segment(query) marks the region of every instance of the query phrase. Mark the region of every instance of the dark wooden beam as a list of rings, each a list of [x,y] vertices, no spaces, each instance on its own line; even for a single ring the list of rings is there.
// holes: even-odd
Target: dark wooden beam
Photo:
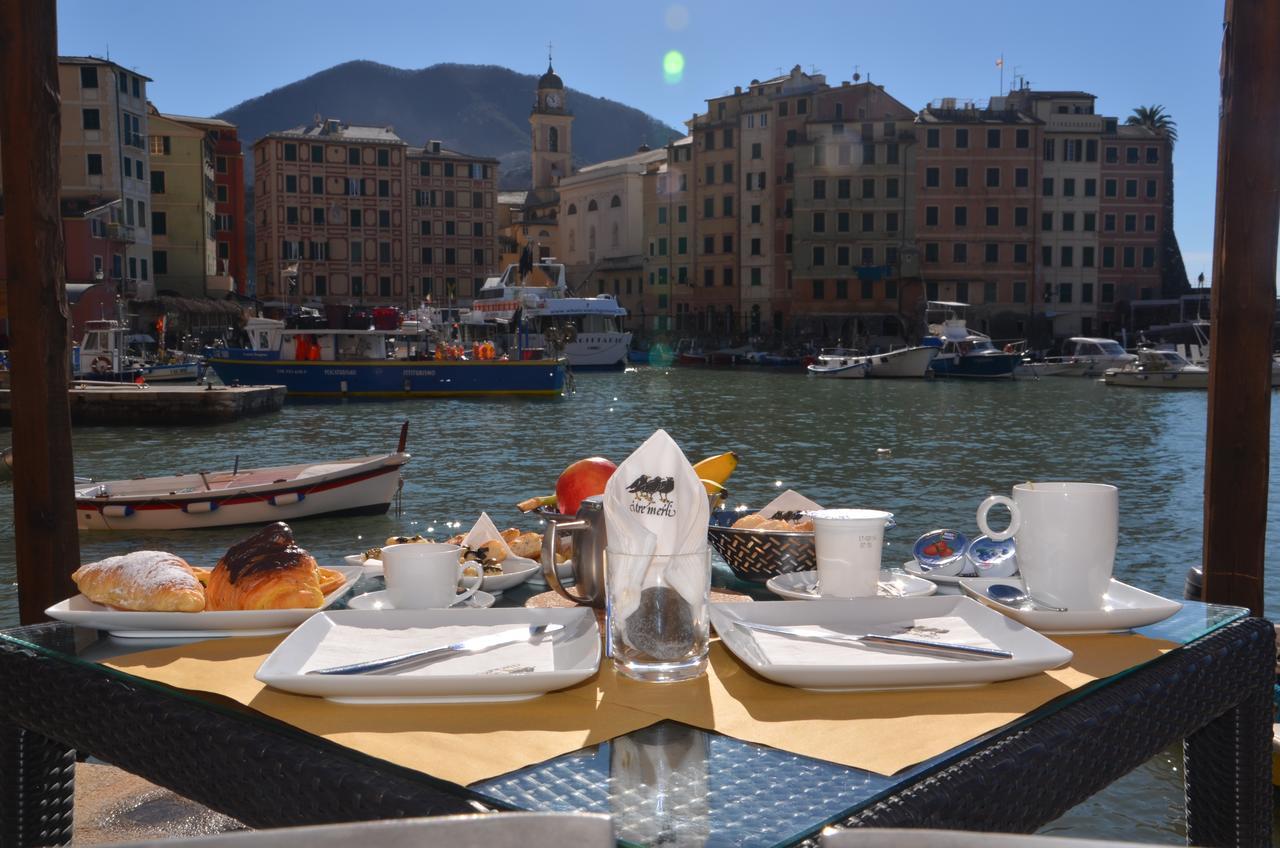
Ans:
[[[1272,328],[1276,299],[1277,228],[1280,224],[1280,72],[1280,0],[1226,0],[1221,73],[1222,94],[1220,114],[1216,214],[1211,303],[1212,325],[1204,511],[1204,598],[1211,602],[1247,606],[1258,616],[1264,612],[1263,581],[1269,472]]]
[[[8,299],[10,320],[14,522],[20,614],[23,623],[45,620],[44,608],[75,593],[70,574],[80,563],[74,503],[72,442],[68,397],[68,319],[59,197],[60,113],[55,0],[25,0],[0,3],[0,156],[3,160],[4,220],[8,266]]]

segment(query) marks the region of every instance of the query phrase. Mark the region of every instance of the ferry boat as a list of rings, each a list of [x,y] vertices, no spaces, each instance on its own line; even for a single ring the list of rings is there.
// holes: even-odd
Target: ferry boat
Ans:
[[[930,368],[936,377],[978,379],[1012,378],[1021,362],[1020,353],[998,350],[988,336],[968,328],[963,313],[969,304],[950,302],[931,302],[927,304],[926,316],[939,313],[944,316],[940,322],[928,324],[930,336],[922,341],[923,345],[939,348]]]
[[[495,325],[497,341],[508,348],[559,350],[574,370],[621,369],[626,367],[632,334],[623,330],[623,322],[629,313],[608,293],[585,298],[570,296],[566,282],[564,265],[549,258],[535,263],[522,274],[518,265],[510,265],[501,276],[487,279],[473,303],[468,321]]]
[[[255,317],[247,320],[243,347],[211,350],[207,361],[224,383],[243,385],[285,385],[290,396],[329,398],[386,398],[506,396],[559,396],[566,380],[564,359],[520,359],[498,358],[492,348],[467,347],[444,339],[426,323],[407,321],[393,329],[348,329],[288,328],[284,321]]]

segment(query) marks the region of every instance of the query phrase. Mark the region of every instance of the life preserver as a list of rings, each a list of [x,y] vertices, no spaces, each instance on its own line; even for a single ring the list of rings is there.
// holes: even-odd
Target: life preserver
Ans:
[[[112,369],[112,363],[110,359],[104,356],[95,357],[90,366],[90,370],[94,373],[100,375],[110,373]]]

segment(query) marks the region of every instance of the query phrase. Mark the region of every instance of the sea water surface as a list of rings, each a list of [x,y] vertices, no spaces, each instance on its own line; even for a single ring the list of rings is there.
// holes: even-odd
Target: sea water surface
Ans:
[[[598,454],[619,462],[657,428],[668,430],[692,460],[734,449],[742,461],[729,483],[732,503],[759,507],[782,489],[793,488],[825,505],[871,507],[893,511],[897,520],[885,561],[902,562],[919,533],[944,526],[976,534],[975,509],[984,497],[1028,480],[1088,480],[1119,486],[1121,518],[1116,577],[1167,597],[1181,597],[1187,568],[1201,560],[1206,393],[1118,388],[1075,377],[983,383],[947,381],[847,381],[812,379],[798,373],[749,368],[704,369],[643,367],[618,373],[575,375],[573,395],[560,399],[448,400],[337,404],[289,404],[278,414],[213,427],[79,427],[74,434],[76,474],[104,479],[231,468],[238,456],[242,468],[383,453],[392,450],[402,421],[409,420],[411,462],[405,467],[402,512],[373,517],[295,521],[296,539],[326,565],[399,533],[449,535],[467,528],[483,510],[499,525],[537,529],[537,520],[521,515],[513,505],[525,497],[551,492],[560,471],[575,459]],[[1045,830],[1177,843],[1183,832],[1181,755],[1170,750]],[[171,550],[194,564],[212,566],[244,528],[147,534],[81,533],[84,561],[143,548]],[[0,627],[18,622],[11,502],[8,481],[0,482]],[[1272,463],[1267,540],[1267,568],[1280,561],[1280,463]],[[1268,618],[1280,612],[1280,581],[1272,581],[1266,594]],[[1272,426],[1272,455],[1280,456],[1276,426]],[[8,431],[0,428],[0,448],[9,443]]]

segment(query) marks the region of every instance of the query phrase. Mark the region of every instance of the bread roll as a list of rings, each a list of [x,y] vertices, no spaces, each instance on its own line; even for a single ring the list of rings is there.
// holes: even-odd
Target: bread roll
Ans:
[[[243,610],[319,608],[323,603],[317,564],[309,553],[296,545],[290,527],[282,522],[275,522],[231,547],[219,561],[211,573],[207,593],[207,608],[211,610]]]
[[[543,540],[542,534],[534,532],[527,532],[519,535],[507,541],[511,552],[516,556],[536,560],[540,559]]]
[[[205,592],[193,570],[182,558],[170,553],[155,551],[137,551],[126,555],[112,557],[82,566],[73,573],[72,578],[82,593],[93,602],[131,611],[198,612],[205,608]]]
[[[732,529],[757,529],[768,520],[758,513],[751,513],[743,516],[735,521],[732,525]]]

